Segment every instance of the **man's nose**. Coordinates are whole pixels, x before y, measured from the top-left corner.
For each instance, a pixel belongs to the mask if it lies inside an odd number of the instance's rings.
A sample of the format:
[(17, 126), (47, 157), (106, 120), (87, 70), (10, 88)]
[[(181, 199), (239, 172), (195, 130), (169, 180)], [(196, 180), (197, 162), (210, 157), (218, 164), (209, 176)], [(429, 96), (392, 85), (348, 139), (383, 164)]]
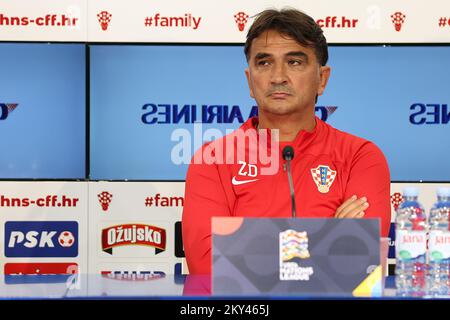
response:
[(282, 84), (287, 82), (286, 66), (283, 64), (275, 64), (272, 70), (271, 81), (274, 84)]

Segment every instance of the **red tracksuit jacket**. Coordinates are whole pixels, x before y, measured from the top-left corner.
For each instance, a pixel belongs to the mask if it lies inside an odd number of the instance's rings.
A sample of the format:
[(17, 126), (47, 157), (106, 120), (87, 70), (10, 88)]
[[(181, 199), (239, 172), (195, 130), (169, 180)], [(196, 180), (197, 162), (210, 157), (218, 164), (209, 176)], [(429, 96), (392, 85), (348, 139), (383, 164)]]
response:
[[(389, 231), (390, 221), (390, 177), (387, 162), (381, 150), (371, 142), (338, 130), (316, 118), (316, 127), (312, 132), (300, 131), (293, 142), (279, 142), (279, 163), (277, 173), (270, 175), (261, 175), (260, 163), (250, 166), (242, 156), (232, 163), (222, 160), (230, 153), (225, 151), (220, 154), (212, 148), (213, 144), (223, 144), (224, 138), (230, 138), (233, 134), (204, 145), (195, 155), (199, 156), (206, 149), (215, 161), (201, 164), (191, 163), (187, 172), (185, 192), (185, 200), (182, 221), (183, 241), (189, 272), (193, 274), (209, 274), (211, 270), (211, 216), (282, 217), (292, 217), (290, 191), (287, 174), (284, 168), (285, 162), (282, 158), (282, 149), (287, 145), (291, 145), (294, 149), (295, 154), (291, 164), (297, 212), (297, 217), (333, 217), (337, 209), (342, 203), (353, 195), (367, 198), (369, 206), (365, 211), (365, 218), (381, 218), (381, 236), (386, 237)], [(255, 116), (246, 121), (240, 128), (245, 131), (256, 127), (258, 120)]]

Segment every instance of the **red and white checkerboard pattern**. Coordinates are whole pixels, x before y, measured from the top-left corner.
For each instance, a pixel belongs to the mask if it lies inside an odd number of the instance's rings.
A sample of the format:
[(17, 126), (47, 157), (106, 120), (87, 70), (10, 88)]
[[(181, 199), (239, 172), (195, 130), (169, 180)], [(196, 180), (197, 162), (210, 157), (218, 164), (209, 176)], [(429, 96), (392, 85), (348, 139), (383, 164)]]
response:
[[(324, 185), (330, 187), (334, 180), (337, 172), (331, 169), (330, 167), (326, 166), (318, 166), (317, 168), (311, 169), (311, 173), (314, 181), (318, 188), (320, 185)], [(326, 177), (325, 184), (322, 184), (321, 170), (319, 168), (324, 167), (328, 168)]]
[(97, 195), (98, 197), (99, 202), (101, 205), (103, 210), (106, 211), (108, 208), (110, 203), (111, 203), (113, 195), (108, 192), (104, 191), (105, 192), (102, 192)]
[(238, 13), (234, 15), (235, 21), (237, 23), (241, 23), (246, 24), (248, 21), (249, 16), (246, 13), (242, 12), (238, 12)]
[(106, 23), (106, 24), (110, 23), (112, 15), (106, 11), (103, 11), (97, 14), (98, 20), (101, 23)]
[(19, 105), (17, 104), (6, 104), (9, 114), (10, 113)]
[(391, 203), (393, 206), (395, 211), (397, 210), (399, 206), (403, 201), (403, 197), (401, 193), (397, 192), (391, 195)]
[(403, 24), (405, 20), (406, 16), (400, 12), (397, 12), (393, 14), (392, 13), (391, 18), (393, 23), (396, 24)]

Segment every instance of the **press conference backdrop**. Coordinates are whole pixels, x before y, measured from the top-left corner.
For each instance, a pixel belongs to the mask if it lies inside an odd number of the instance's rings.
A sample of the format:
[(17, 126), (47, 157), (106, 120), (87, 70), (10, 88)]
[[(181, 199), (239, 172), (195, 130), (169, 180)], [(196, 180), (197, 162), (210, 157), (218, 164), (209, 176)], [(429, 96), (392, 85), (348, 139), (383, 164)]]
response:
[[(213, 128), (217, 129), (215, 138), (238, 126), (256, 112), (255, 101), (250, 97), (244, 71), (246, 64), (242, 46), (196, 46), (148, 45), (144, 46), (110, 45), (92, 45), (90, 49), (90, 98), (90, 164), (90, 177), (94, 179), (117, 180), (125, 179), (148, 180), (184, 180), (191, 154), (200, 145), (194, 146), (194, 138), (206, 143), (211, 137), (202, 137), (206, 130)], [(337, 128), (373, 141), (381, 148), (388, 160), (392, 181), (450, 181), (450, 168), (447, 164), (450, 148), (445, 147), (445, 137), (448, 132), (450, 91), (450, 79), (447, 74), (450, 69), (450, 46), (331, 46), (329, 64), (332, 68), (331, 77), (324, 95), (320, 97), (316, 109), (316, 115)], [(181, 128), (190, 132), (190, 140), (177, 134)], [(192, 147), (180, 155), (179, 148), (183, 142)], [(201, 127), (194, 130), (194, 120), (201, 122)]]
[(0, 43), (0, 133), (1, 141), (0, 164), (0, 178), (8, 178), (84, 179), (86, 172), (86, 137), (85, 133), (86, 115), (86, 74), (85, 69), (86, 61), (84, 44), (34, 44)]
[[(0, 247), (0, 274), (67, 274), (61, 266), (75, 266), (78, 273), (102, 274), (114, 279), (127, 281), (137, 275), (146, 277), (150, 274), (186, 274), (180, 223), (184, 199), (184, 183), (170, 180), (184, 180), (187, 164), (175, 164), (183, 160), (188, 162), (192, 154), (180, 152), (180, 143), (191, 144), (191, 152), (202, 143), (188, 141), (187, 133), (193, 133), (195, 119), (204, 122), (192, 139), (209, 129), (217, 129), (206, 139), (217, 138), (256, 113), (255, 103), (249, 96), (244, 71), (246, 64), (242, 49), (246, 34), (257, 12), (270, 7), (292, 6), (311, 14), (324, 31), (330, 46), (331, 77), (327, 90), (317, 103), (316, 114), (335, 127), (373, 141), (382, 149), (388, 160), (393, 181), (404, 181), (391, 184), (392, 220), (401, 198), (401, 190), (406, 184), (420, 188), (420, 199), (428, 211), (434, 201), (436, 186), (449, 185), (450, 175), (446, 160), (450, 151), (446, 140), (449, 123), (449, 76), (450, 4), (446, 1), (413, 1), (404, 2), (369, 0), (321, 0), (312, 2), (307, 0), (216, 2), (210, 5), (201, 0), (182, 1), (176, 0), (155, 1), (137, 0), (131, 4), (118, 0), (49, 0), (43, 1), (3, 0), (0, 10), (0, 41), (24, 41), (29, 43), (0, 43), (0, 179), (14, 180), (0, 182), (0, 233), (6, 234), (7, 230), (27, 233), (31, 222), (44, 222), (44, 227), (29, 232), (49, 232), (63, 221), (69, 226), (77, 222), (78, 257), (67, 257), (49, 245), (18, 257), (31, 244), (24, 241), (6, 241)], [(104, 231), (131, 227), (157, 227), (167, 238), (157, 246), (137, 247), (132, 243), (102, 243)], [(391, 225), (389, 262), (394, 263), (395, 228)], [(13, 181), (21, 179), (51, 179), (56, 181)], [(20, 286), (10, 285), (7, 292), (11, 293)], [(410, 183), (421, 180), (446, 183)], [(65, 181), (61, 179), (87, 179), (81, 182)], [(53, 256), (50, 262), (40, 257)], [(104, 182), (96, 179), (121, 181)], [(147, 180), (142, 182), (124, 180)]]
[[(183, 154), (181, 159), (173, 159), (172, 153), (182, 141), (171, 138), (175, 129), (183, 128), (189, 131), (194, 139), (202, 136), (207, 129), (214, 128), (225, 134), (227, 129), (236, 128), (252, 114), (256, 113), (255, 102), (249, 97), (247, 83), (243, 71), (246, 65), (241, 46), (186, 46), (154, 45), (140, 46), (90, 46), (90, 171), (92, 179), (183, 180), (191, 154)], [(392, 181), (450, 181), (450, 169), (446, 164), (450, 151), (445, 144), (450, 112), (448, 107), (450, 78), (448, 78), (450, 46), (330, 46), (330, 62), (332, 73), (326, 92), (318, 101), (317, 115), (335, 127), (373, 141), (382, 149), (388, 160)], [(3, 76), (0, 80), (0, 133), (5, 152), (0, 153), (0, 178), (57, 179), (86, 179), (86, 116), (85, 47), (80, 44), (23, 44), (1, 43), (0, 64)], [(194, 134), (194, 119), (208, 123), (203, 123), (199, 134)], [(191, 153), (196, 148), (191, 140)]]

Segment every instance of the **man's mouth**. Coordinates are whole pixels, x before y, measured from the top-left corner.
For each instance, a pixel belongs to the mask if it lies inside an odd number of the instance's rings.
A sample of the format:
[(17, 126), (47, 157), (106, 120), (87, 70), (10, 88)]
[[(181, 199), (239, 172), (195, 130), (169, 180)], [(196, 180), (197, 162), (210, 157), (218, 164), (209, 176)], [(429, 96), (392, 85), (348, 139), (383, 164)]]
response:
[(291, 95), (290, 94), (285, 92), (272, 92), (274, 93), (270, 93), (269, 96), (275, 99), (284, 99)]

